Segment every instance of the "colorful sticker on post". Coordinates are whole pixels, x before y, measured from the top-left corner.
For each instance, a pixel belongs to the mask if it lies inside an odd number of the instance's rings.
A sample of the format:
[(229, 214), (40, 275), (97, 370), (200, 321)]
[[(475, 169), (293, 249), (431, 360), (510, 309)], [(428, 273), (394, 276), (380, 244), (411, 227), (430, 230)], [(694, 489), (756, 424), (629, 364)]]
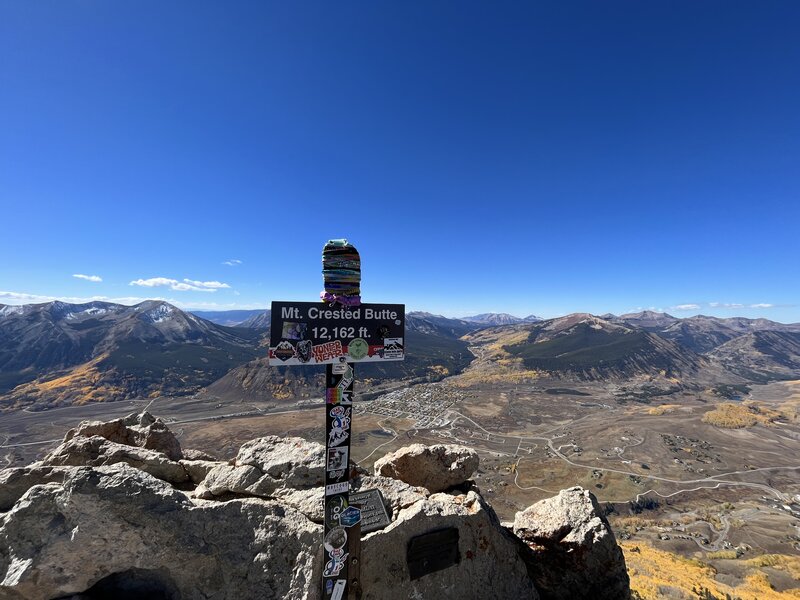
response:
[(326, 403), (332, 405), (352, 405), (352, 397), (351, 393), (338, 388), (326, 388)]
[(344, 511), (348, 508), (348, 503), (345, 496), (339, 496), (330, 500), (327, 507), (327, 523), (330, 528), (332, 528), (340, 525), (340, 517)]
[(327, 552), (330, 559), (326, 564), (323, 574), (324, 577), (333, 577), (338, 576), (344, 566), (349, 554), (344, 551), (344, 548), (347, 543), (347, 535), (344, 527), (338, 526), (327, 533), (324, 540), (324, 547)]
[(327, 449), (327, 471), (333, 471), (347, 468), (349, 448), (344, 447), (342, 448), (331, 448)]
[(348, 365), (346, 372), (343, 374), (341, 379), (337, 385), (337, 389), (344, 390), (348, 388), (353, 383), (354, 379), (354, 371), (350, 365)]
[(332, 447), (337, 446), (348, 439), (351, 420), (351, 408), (345, 408), (342, 406), (336, 406), (329, 411), (331, 419), (330, 429), (328, 443), (328, 447)]

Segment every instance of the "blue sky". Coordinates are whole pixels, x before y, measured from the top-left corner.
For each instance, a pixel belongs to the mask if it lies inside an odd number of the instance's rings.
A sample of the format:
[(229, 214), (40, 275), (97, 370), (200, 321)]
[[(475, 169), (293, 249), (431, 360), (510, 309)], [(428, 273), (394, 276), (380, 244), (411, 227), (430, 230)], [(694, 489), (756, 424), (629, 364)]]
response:
[(321, 287), (320, 251), (327, 238), (348, 237), (363, 254), (363, 299), (456, 316), (492, 311), (554, 316), (580, 310), (598, 313), (657, 308), (683, 316), (699, 313), (800, 321), (800, 2), (781, 2), (298, 2), (0, 1), (0, 303), (100, 297), (110, 299), (166, 298), (185, 308), (260, 308), (273, 299), (315, 300)]

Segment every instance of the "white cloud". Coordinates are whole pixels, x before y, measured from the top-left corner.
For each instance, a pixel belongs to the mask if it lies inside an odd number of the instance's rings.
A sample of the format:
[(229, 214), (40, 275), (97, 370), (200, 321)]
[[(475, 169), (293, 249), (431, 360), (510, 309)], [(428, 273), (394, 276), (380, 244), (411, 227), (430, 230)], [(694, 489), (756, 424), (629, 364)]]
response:
[(700, 305), (695, 303), (689, 303), (685, 304), (682, 304), (671, 307), (672, 310), (683, 311), (687, 311), (696, 310), (700, 309)]
[(231, 287), (228, 284), (216, 281), (205, 281), (207, 282), (184, 279), (183, 282), (196, 287), (212, 289), (227, 289)]
[(240, 265), (244, 261), (237, 259), (230, 259), (222, 262), (223, 265), (232, 266), (236, 266)]
[(160, 277), (155, 278), (145, 279), (140, 279), (131, 281), (129, 285), (133, 285), (147, 287), (167, 286), (177, 284), (177, 280)]
[(760, 309), (775, 308), (779, 306), (789, 306), (787, 305), (776, 305), (772, 303), (763, 303), (765, 302), (748, 304), (740, 303), (728, 303), (712, 302), (708, 305), (713, 308), (720, 308), (737, 310), (740, 309)]
[(102, 278), (100, 276), (94, 275), (77, 274), (73, 274), (73, 277), (76, 278), (92, 282), (102, 282)]
[(725, 302), (721, 303), (717, 302), (713, 304), (716, 307), (723, 308), (727, 308), (735, 310), (742, 308), (774, 308), (778, 305), (774, 304), (770, 304), (769, 302), (757, 302), (754, 304), (743, 304), (740, 302)]
[(174, 291), (187, 291), (206, 292), (213, 293), (220, 289), (227, 289), (231, 287), (228, 284), (216, 281), (201, 281), (186, 279), (179, 281), (175, 279), (159, 277), (131, 281), (129, 285), (145, 287), (168, 287)]

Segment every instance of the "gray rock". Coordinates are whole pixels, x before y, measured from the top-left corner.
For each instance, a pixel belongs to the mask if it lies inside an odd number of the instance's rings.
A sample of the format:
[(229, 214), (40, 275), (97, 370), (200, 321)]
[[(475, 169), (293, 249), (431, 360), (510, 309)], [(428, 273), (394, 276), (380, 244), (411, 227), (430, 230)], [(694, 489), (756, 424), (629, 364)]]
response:
[(211, 499), (215, 497), (233, 493), (242, 495), (261, 496), (268, 495), (259, 493), (258, 483), (264, 475), (253, 466), (240, 466), (221, 464), (214, 467), (206, 476), (195, 491), (197, 498)]
[(93, 421), (82, 421), (77, 428), (69, 430), (64, 439), (65, 443), (77, 436), (89, 437), (97, 435), (115, 443), (139, 447), (163, 453), (172, 460), (176, 461), (184, 456), (178, 441), (163, 421), (145, 411), (139, 414), (134, 413), (122, 418), (107, 422)]
[(320, 524), (324, 522), (324, 490), (322, 486), (306, 490), (296, 490), (289, 488), (276, 491), (275, 499), (283, 505), (291, 507), (305, 515), (310, 521)]
[(163, 453), (113, 442), (99, 436), (86, 437), (76, 436), (63, 443), (46, 455), (40, 464), (44, 466), (104, 466), (122, 462), (128, 464), (167, 482), (178, 484), (189, 482), (189, 475), (181, 464), (168, 459)]
[(164, 482), (124, 463), (106, 467), (74, 467), (62, 485), (53, 483), (31, 487), (10, 512), (0, 516), (0, 597), (30, 600), (46, 600), (102, 589), (109, 598), (123, 588), (144, 590), (189, 600), (255, 598), (282, 599), (318, 598), (319, 562), (315, 557), (322, 529), (294, 510), (271, 501), (249, 499), (193, 504), (188, 497)]
[(178, 462), (184, 469), (188, 475), (192, 483), (197, 484), (201, 483), (212, 469), (216, 467), (225, 464), (218, 461), (194, 460), (181, 459)]
[(463, 483), (471, 477), (478, 468), (479, 460), (477, 452), (469, 448), (452, 445), (439, 445), (425, 446), (421, 444), (415, 444), (386, 455), (374, 463), (374, 474), (401, 480), (411, 485), (427, 488), (432, 493), (440, 492)]
[(28, 466), (19, 468), (11, 468), (0, 471), (0, 512), (8, 511), (24, 494), (27, 490), (36, 485), (54, 482), (61, 483), (70, 469), (62, 467), (42, 466), (39, 462)]
[[(125, 463), (99, 467), (71, 467), (63, 482), (34, 485), (8, 512), (0, 516), (0, 597), (33, 600), (104, 593), (109, 598), (123, 589), (140, 591), (140, 598), (160, 594), (189, 600), (200, 599), (278, 598), (319, 600), (319, 573), (323, 565), (320, 547), (322, 528), (286, 503), (291, 502), (322, 502), (322, 490), (281, 490), (281, 501), (246, 498), (222, 502), (198, 500)], [(400, 511), (395, 521), (385, 529), (363, 537), (361, 577), (365, 600), (405, 600), (409, 598), (480, 599), (499, 597), (538, 599), (518, 550), (518, 542), (500, 527), (495, 514), (474, 490), (464, 494), (423, 496)], [(459, 562), (447, 568), (411, 581), (405, 559), (409, 541), (417, 535), (452, 527), (459, 531)], [(370, 478), (369, 485), (381, 485), (378, 477)], [(383, 489), (395, 489), (390, 482)]]
[(276, 436), (268, 436), (249, 441), (241, 446), (235, 462), (236, 466), (247, 465), (255, 467), (281, 487), (301, 489), (324, 484), (324, 448), (321, 444), (310, 442), (298, 437), (281, 438)]
[(219, 459), (205, 452), (199, 450), (193, 449), (182, 449), (183, 458), (187, 460), (191, 460), (215, 462), (219, 461)]
[(579, 487), (563, 490), (555, 497), (543, 500), (516, 514), (513, 531), (531, 550), (526, 561), (543, 600), (621, 600), (630, 596), (629, 581), (623, 554), (606, 519), (593, 494)]
[(209, 499), (227, 494), (249, 495), (263, 497), (272, 497), (282, 490), (307, 490), (313, 487), (322, 485), (324, 481), (324, 449), (322, 445), (294, 437), (282, 438), (275, 436), (270, 436), (252, 440), (242, 445), (233, 465), (221, 464), (212, 469), (196, 490), (197, 497)]
[[(519, 557), (518, 542), (501, 528), (494, 512), (477, 493), (471, 491), (463, 495), (435, 494), (423, 499), (400, 511), (396, 520), (385, 529), (366, 535), (362, 541), (361, 575), (364, 600), (407, 600), (411, 598), (427, 599), (482, 600), (490, 598), (538, 599), (538, 594), (528, 575), (524, 561)], [(415, 580), (410, 580), (406, 553), (410, 540), (416, 536), (452, 527), (458, 530), (459, 562), (447, 568), (433, 572)]]

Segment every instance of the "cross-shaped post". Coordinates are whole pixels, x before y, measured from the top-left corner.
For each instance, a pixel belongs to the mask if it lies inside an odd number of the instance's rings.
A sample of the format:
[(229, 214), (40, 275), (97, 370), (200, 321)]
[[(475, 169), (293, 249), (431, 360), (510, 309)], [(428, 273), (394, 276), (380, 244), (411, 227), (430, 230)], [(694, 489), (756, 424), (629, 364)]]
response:
[(269, 364), (281, 366), (326, 364), (325, 422), (326, 427), (323, 554), (325, 562), (322, 575), (322, 600), (339, 600), (360, 595), (360, 585), (357, 578), (361, 514), (359, 507), (349, 504), (349, 482), (351, 474), (349, 462), (355, 374), (354, 363), (404, 360), (405, 306), (400, 304), (362, 304), (360, 295), (361, 261), (357, 250), (345, 240), (330, 240), (323, 249), (323, 272), (325, 289), (321, 293), (321, 302), (272, 302), (269, 359)]

